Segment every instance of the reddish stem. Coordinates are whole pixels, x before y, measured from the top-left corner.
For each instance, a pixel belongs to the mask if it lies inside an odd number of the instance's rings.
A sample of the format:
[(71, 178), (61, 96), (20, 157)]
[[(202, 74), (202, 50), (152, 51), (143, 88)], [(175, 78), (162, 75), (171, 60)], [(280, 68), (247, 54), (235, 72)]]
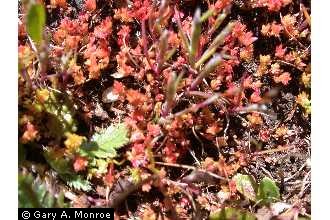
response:
[(145, 56), (149, 65), (153, 71), (156, 75), (157, 78), (158, 76), (159, 75), (154, 66), (151, 62), (148, 52), (147, 46), (147, 42), (146, 29), (145, 20), (143, 20), (141, 21), (142, 33), (143, 48), (144, 54)]

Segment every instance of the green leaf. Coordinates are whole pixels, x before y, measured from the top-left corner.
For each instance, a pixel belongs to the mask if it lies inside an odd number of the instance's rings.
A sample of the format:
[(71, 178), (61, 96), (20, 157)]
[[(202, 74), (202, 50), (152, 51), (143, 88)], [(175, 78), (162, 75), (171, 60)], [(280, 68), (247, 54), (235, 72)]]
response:
[(139, 184), (137, 183), (141, 182), (141, 172), (139, 168), (133, 168), (131, 169), (130, 170), (130, 176), (131, 176), (134, 183), (135, 184)]
[(35, 4), (31, 6), (28, 12), (27, 19), (27, 31), (29, 35), (36, 44), (40, 44), (41, 40), (42, 42), (43, 35), (43, 31), (45, 26), (46, 20), (46, 13), (43, 5), (41, 4)]
[(199, 8), (198, 8), (195, 13), (192, 24), (191, 43), (190, 41), (189, 56), (190, 62), (192, 65), (195, 61), (195, 57), (196, 57), (199, 44), (199, 41), (201, 33), (201, 12)]
[(58, 157), (60, 156), (56, 155), (54, 150), (49, 150), (44, 151), (44, 154), (45, 158), (48, 163), (58, 174), (61, 179), (66, 182), (66, 184), (78, 190), (89, 191), (91, 190), (91, 186), (88, 180), (84, 180), (81, 176), (74, 173), (72, 169), (72, 165), (70, 161), (67, 159), (63, 157)]
[(168, 61), (175, 53), (177, 49), (178, 48), (173, 48), (168, 51), (167, 52), (165, 56), (165, 58), (164, 62)]
[(191, 85), (191, 90), (194, 90), (202, 81), (205, 78), (216, 69), (216, 68), (223, 60), (221, 55), (219, 54), (215, 54), (213, 58), (208, 61), (208, 62), (203, 69), (196, 78)]
[(88, 180), (82, 179), (80, 175), (70, 175), (63, 178), (67, 179), (66, 180), (67, 184), (71, 187), (75, 188), (77, 190), (90, 191), (92, 188), (90, 182)]
[(214, 30), (216, 30), (222, 23), (226, 17), (227, 15), (226, 13), (223, 13), (219, 14), (215, 22), (214, 23), (214, 24), (212, 28)]
[(91, 174), (101, 175), (107, 173), (108, 169), (108, 166), (110, 161), (103, 159), (99, 159), (93, 158), (89, 164), (88, 163), (89, 171), (88, 173)]
[(99, 133), (94, 134), (91, 140), (91, 141), (96, 143), (100, 149), (101, 149), (107, 152), (111, 152), (111, 150), (120, 148), (121, 147), (126, 144), (129, 140), (127, 136), (128, 132), (128, 130), (124, 123), (121, 123), (115, 126), (112, 125), (107, 128)]
[(280, 194), (279, 189), (276, 184), (273, 180), (267, 177), (264, 177), (261, 181), (259, 185), (257, 195), (257, 199), (262, 205), (271, 203), (280, 199)]
[(58, 196), (57, 199), (57, 206), (60, 207), (67, 207), (69, 206), (65, 203), (64, 198), (65, 200), (64, 194), (62, 191)]
[(221, 14), (218, 15), (217, 18), (214, 23), (209, 33), (213, 33), (216, 29), (218, 29), (225, 19), (229, 13), (230, 11), (230, 9), (226, 8), (228, 9), (224, 9)]
[(178, 27), (179, 35), (182, 41), (183, 47), (187, 53), (188, 51), (189, 53), (189, 48), (188, 39), (185, 33), (184, 33), (180, 19), (180, 17), (179, 13), (176, 8), (175, 10), (175, 14), (174, 19), (175, 17), (176, 21)]
[(53, 91), (49, 91), (49, 98), (43, 103), (39, 103), (39, 101), (36, 101), (35, 104), (40, 105), (42, 110), (45, 114), (45, 125), (47, 130), (47, 134), (59, 142), (66, 132), (73, 133), (77, 131), (77, 124), (74, 118), (74, 114), (75, 112), (73, 107), (73, 103), (67, 94), (61, 94)]
[(49, 149), (44, 152), (44, 156), (47, 162), (51, 167), (53, 169), (59, 174), (74, 174), (73, 170), (70, 168), (72, 167), (70, 162), (69, 160), (64, 158), (65, 157), (59, 157), (56, 155), (54, 150)]
[(168, 48), (168, 31), (166, 30), (164, 30), (161, 35), (159, 41), (159, 49), (157, 57), (157, 61), (158, 63), (157, 68), (159, 72), (162, 68), (165, 61), (166, 57), (165, 55)]
[(221, 210), (222, 211), (217, 211), (210, 214), (209, 219), (212, 220), (232, 220), (230, 219), (237, 220), (256, 220), (256, 217), (252, 214), (246, 211), (241, 210), (234, 208), (228, 207)]
[(117, 125), (112, 125), (98, 133), (94, 134), (90, 142), (86, 143), (81, 146), (80, 151), (81, 156), (95, 157), (102, 158), (113, 158), (117, 156), (117, 150), (129, 142), (128, 133), (128, 129), (124, 123), (121, 123)]
[(50, 114), (56, 118), (59, 122), (63, 133), (70, 132), (75, 132), (77, 129), (76, 123), (73, 117), (74, 115), (74, 111), (72, 105), (72, 101), (67, 97), (60, 97), (60, 95), (55, 93), (56, 92), (50, 91), (50, 96), (46, 103), (44, 105), (46, 112)]
[(207, 21), (206, 20), (214, 14), (215, 10), (214, 9), (210, 9), (208, 10), (202, 14), (200, 21), (201, 19), (201, 22)]
[(219, 46), (223, 45), (224, 42), (227, 35), (228, 36), (231, 32), (235, 25), (235, 22), (231, 22), (227, 24), (227, 25), (218, 35), (212, 42), (208, 49), (204, 52), (200, 59), (195, 63), (195, 67), (196, 69), (201, 65), (215, 53)]
[(33, 176), (31, 175), (19, 175), (18, 178), (18, 203), (19, 201), (18, 207), (21, 208), (37, 208), (41, 207), (40, 200), (39, 202), (40, 193), (43, 193), (43, 188), (36, 192), (34, 189), (33, 184)]
[(92, 151), (82, 149), (80, 152), (81, 156), (86, 156), (92, 158), (104, 158), (104, 159), (108, 158), (112, 158), (116, 157), (117, 154), (115, 150), (113, 149), (111, 149), (111, 152), (106, 152), (102, 150), (98, 149), (100, 150), (90, 150)]
[(17, 205), (21, 208), (53, 208), (55, 207), (60, 208), (64, 208), (69, 206), (64, 201), (63, 193), (61, 192), (56, 199), (55, 195), (48, 191), (45, 184), (39, 181), (35, 181), (32, 175), (30, 174), (27, 175), (19, 174), (18, 179), (18, 198), (19, 204)]
[(174, 100), (175, 102), (175, 97), (177, 90), (179, 84), (183, 76), (183, 73), (181, 73), (178, 77), (175, 71), (174, 70), (171, 74), (170, 80), (169, 80), (167, 84), (166, 95), (166, 102), (169, 104), (173, 104)]
[(248, 199), (252, 201), (256, 201), (256, 198), (257, 184), (253, 178), (252, 176), (248, 175), (236, 174), (233, 178), (234, 182), (235, 180), (237, 190)]

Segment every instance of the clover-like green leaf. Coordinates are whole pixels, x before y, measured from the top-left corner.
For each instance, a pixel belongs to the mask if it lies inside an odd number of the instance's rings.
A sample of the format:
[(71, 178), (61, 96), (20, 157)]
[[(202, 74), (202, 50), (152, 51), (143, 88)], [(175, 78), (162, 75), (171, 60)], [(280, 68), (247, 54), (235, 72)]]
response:
[(249, 175), (245, 175), (237, 173), (233, 178), (234, 182), (235, 180), (237, 190), (248, 199), (252, 201), (256, 201), (256, 195), (257, 185), (253, 177)]
[(261, 204), (268, 204), (272, 202), (276, 201), (280, 199), (280, 193), (279, 189), (276, 184), (273, 180), (267, 177), (264, 177), (261, 181), (258, 188), (257, 196), (257, 200), (260, 201)]
[(112, 125), (105, 129), (100, 132), (93, 135), (90, 142), (85, 143), (81, 146), (80, 151), (81, 156), (95, 157), (100, 158), (113, 158), (117, 156), (117, 150), (129, 142), (128, 134), (128, 130), (124, 122), (116, 125)]
[(96, 143), (100, 149), (101, 149), (106, 152), (110, 152), (114, 149), (118, 149), (124, 145), (129, 142), (128, 136), (127, 138), (128, 130), (124, 123), (121, 123), (117, 125), (112, 125), (107, 128), (99, 133), (94, 134), (91, 140), (91, 141)]

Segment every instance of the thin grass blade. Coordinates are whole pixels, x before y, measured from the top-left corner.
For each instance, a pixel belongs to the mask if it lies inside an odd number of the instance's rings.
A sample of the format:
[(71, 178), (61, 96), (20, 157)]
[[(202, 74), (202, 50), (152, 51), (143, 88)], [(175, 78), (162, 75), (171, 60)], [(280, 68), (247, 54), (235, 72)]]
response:
[(196, 62), (195, 67), (196, 68), (197, 68), (201, 65), (214, 54), (219, 46), (223, 45), (225, 39), (227, 35), (229, 35), (234, 27), (235, 23), (236, 22), (230, 22), (213, 41), (209, 47), (203, 54), (200, 59)]

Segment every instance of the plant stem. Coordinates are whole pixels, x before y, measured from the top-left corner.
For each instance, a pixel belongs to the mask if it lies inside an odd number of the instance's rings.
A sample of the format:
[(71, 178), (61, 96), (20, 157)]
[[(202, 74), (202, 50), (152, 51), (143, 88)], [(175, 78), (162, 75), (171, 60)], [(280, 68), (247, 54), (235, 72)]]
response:
[(147, 46), (147, 42), (146, 29), (145, 20), (143, 20), (141, 21), (142, 33), (143, 51), (148, 63), (150, 67), (156, 75), (158, 78), (158, 76), (157, 72), (154, 66), (151, 62), (148, 52)]

